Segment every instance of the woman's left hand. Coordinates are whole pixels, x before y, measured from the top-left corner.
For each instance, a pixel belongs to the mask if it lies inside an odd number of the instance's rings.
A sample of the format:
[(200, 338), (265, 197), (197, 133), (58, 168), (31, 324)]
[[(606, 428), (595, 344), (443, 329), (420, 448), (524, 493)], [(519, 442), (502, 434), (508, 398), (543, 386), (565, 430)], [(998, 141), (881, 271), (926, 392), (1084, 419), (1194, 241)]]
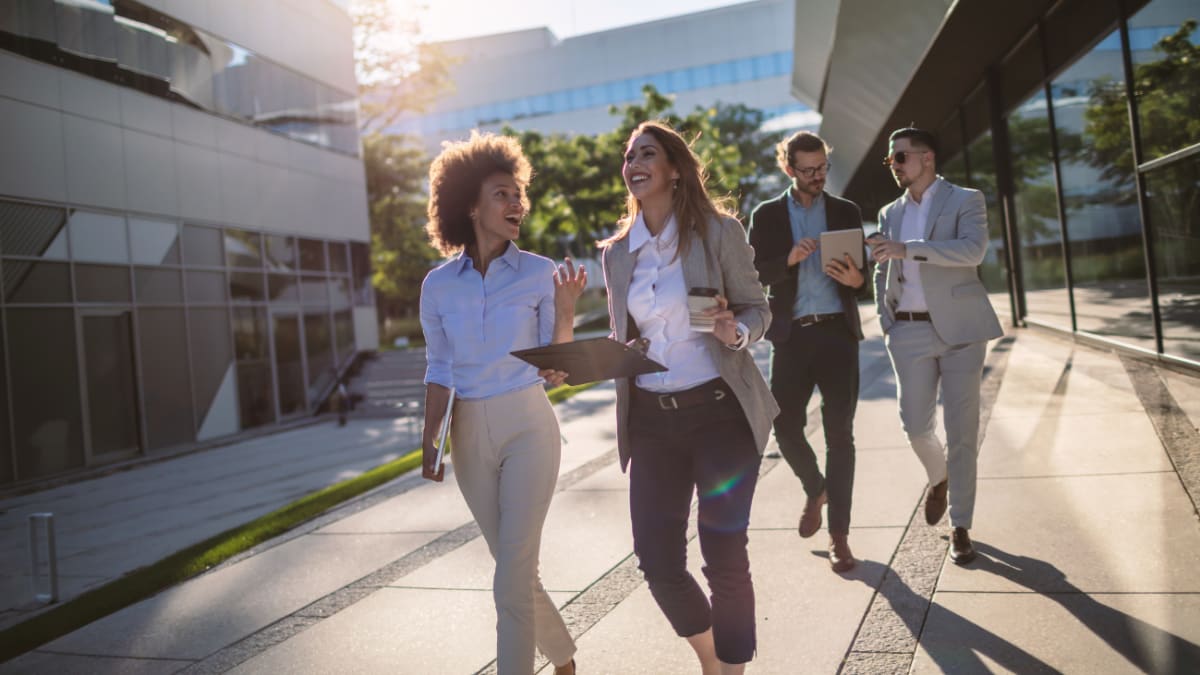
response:
[(549, 369), (542, 369), (538, 371), (539, 378), (541, 377), (549, 384), (554, 387), (562, 385), (569, 374), (567, 372)]
[(737, 343), (737, 322), (734, 313), (728, 309), (728, 300), (722, 295), (717, 295), (716, 299), (718, 303), (717, 307), (706, 310), (706, 314), (714, 320), (713, 335), (723, 344), (728, 346)]
[(566, 257), (563, 264), (559, 265), (555, 271), (553, 276), (555, 288), (554, 301), (556, 312), (574, 312), (575, 304), (585, 288), (587, 281), (587, 274), (583, 265), (576, 267), (570, 257)]

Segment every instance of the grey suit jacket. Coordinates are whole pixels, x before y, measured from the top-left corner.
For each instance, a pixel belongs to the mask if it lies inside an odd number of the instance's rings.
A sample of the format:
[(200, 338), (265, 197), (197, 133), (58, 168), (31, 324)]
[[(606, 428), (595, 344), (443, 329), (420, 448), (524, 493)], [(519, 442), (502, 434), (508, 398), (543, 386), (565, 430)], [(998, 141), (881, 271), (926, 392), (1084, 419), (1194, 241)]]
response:
[[(922, 263), (920, 277), (933, 326), (939, 337), (948, 344), (955, 345), (983, 341), (1002, 336), (1003, 331), (976, 270), (984, 258), (989, 241), (985, 200), (981, 192), (957, 186), (939, 177), (939, 186), (933, 198), (922, 239), (906, 241), (907, 259)], [(901, 260), (890, 260), (876, 268), (874, 280), (878, 314), (885, 334), (891, 329), (902, 290), (900, 279)], [(878, 217), (880, 229), (890, 240), (900, 241), (904, 209), (903, 197), (881, 208)]]
[[(681, 261), (687, 287), (715, 287), (727, 298), (736, 318), (748, 328), (750, 343), (761, 339), (771, 319), (770, 311), (753, 262), (753, 251), (746, 241), (745, 232), (737, 221), (732, 218), (710, 223), (705, 241), (694, 240)], [(779, 412), (779, 408), (753, 358), (747, 349), (731, 351), (714, 338), (709, 341), (709, 347), (721, 375), (739, 402), (751, 427), (760, 455), (767, 444), (773, 420)], [(602, 263), (608, 295), (610, 322), (614, 338), (623, 342), (628, 341), (630, 332), (627, 299), (635, 263), (627, 236), (603, 250)], [(630, 380), (624, 377), (617, 380), (617, 437), (622, 471), (626, 470), (631, 456), (628, 427), (630, 399)]]

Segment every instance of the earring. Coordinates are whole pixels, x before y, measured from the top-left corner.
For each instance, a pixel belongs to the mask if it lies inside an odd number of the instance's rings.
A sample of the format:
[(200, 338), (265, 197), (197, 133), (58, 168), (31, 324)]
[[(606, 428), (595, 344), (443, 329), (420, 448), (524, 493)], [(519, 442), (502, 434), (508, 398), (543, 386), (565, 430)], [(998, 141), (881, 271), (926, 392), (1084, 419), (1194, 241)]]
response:
[(677, 190), (679, 186), (680, 180), (679, 178), (674, 178), (672, 181), (672, 188), (673, 190)]

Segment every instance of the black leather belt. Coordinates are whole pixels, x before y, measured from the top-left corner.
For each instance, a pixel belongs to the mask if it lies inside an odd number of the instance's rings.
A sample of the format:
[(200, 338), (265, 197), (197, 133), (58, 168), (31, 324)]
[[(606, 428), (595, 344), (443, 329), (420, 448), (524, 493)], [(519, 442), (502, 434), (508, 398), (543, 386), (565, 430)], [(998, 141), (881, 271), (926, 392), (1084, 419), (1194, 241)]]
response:
[(842, 313), (826, 313), (822, 314), (814, 314), (793, 318), (793, 325), (804, 327), (816, 324), (822, 322), (839, 318), (842, 316)]
[(718, 378), (692, 388), (677, 392), (661, 393), (644, 390), (634, 386), (633, 390), (635, 402), (639, 405), (644, 405), (662, 410), (679, 410), (722, 400), (733, 395), (732, 391), (723, 379)]
[(931, 320), (929, 312), (896, 312), (894, 317), (898, 320), (915, 321), (929, 321)]

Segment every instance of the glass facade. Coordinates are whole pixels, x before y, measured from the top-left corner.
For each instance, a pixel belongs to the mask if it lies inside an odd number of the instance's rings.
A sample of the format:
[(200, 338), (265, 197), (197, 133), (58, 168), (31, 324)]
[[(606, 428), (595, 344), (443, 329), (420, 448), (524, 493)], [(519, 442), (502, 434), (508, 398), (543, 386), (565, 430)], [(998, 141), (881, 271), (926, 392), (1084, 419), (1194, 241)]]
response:
[[(641, 99), (643, 86), (650, 84), (663, 94), (679, 93), (717, 86), (791, 75), (793, 56), (792, 51), (780, 51), (728, 61), (660, 72), (477, 106), (433, 113), (401, 120), (392, 131), (402, 133), (435, 134), (466, 129), (479, 125), (568, 112), (591, 108), (635, 102)], [(767, 119), (792, 112), (808, 110), (807, 106), (796, 104), (764, 111)]]
[(359, 155), (356, 96), (302, 75), (238, 45), (173, 18), (133, 0), (108, 0), (89, 2), (74, 0), (5, 0), (0, 5), (0, 48), (212, 113), (229, 117), (297, 140), (355, 156)]
[(368, 244), (286, 236), (208, 224), (170, 222), (82, 209), (0, 200), (0, 317), (0, 485), (159, 451), (312, 412), (354, 357), (353, 305), (371, 305)]
[[(1006, 288), (1007, 270), (1015, 270), (1014, 315), (1019, 319), (1065, 329), (1200, 365), (1200, 148), (1200, 129), (1195, 112), (1200, 109), (1200, 10), (1185, 0), (1152, 0), (1130, 15), (1096, 27), (1092, 42), (1068, 54), (1061, 47), (1083, 36), (1060, 34), (1080, 19), (1047, 15), (992, 74), (1003, 99), (979, 105), (972, 94), (940, 128), (954, 138), (942, 171), (986, 192), (997, 260), (986, 260), (980, 273), (991, 292)], [(988, 112), (1004, 120), (1007, 147), (993, 148)], [(998, 164), (1012, 177), (1010, 187), (996, 182)], [(1018, 242), (1017, 255), (1006, 261), (1008, 241)], [(1012, 208), (1002, 209), (1006, 192)]]

